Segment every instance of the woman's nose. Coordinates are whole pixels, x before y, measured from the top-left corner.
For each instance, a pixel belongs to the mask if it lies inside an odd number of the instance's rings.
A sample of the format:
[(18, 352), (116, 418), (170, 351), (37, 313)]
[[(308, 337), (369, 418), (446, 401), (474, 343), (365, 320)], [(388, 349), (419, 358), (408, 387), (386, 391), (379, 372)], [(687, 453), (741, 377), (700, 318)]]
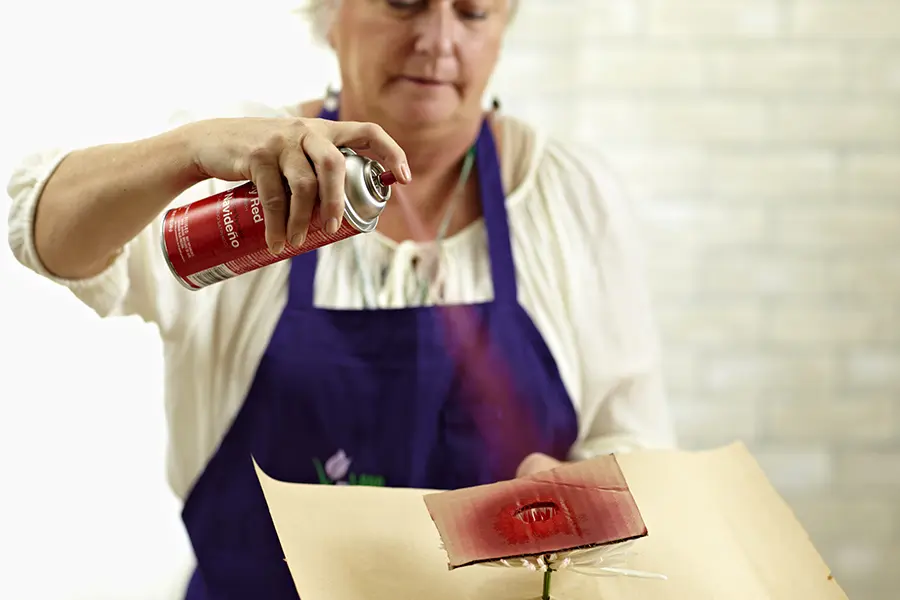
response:
[(454, 39), (456, 28), (456, 13), (451, 1), (442, 0), (433, 4), (417, 20), (417, 34), (416, 51), (436, 56), (445, 56), (453, 53)]

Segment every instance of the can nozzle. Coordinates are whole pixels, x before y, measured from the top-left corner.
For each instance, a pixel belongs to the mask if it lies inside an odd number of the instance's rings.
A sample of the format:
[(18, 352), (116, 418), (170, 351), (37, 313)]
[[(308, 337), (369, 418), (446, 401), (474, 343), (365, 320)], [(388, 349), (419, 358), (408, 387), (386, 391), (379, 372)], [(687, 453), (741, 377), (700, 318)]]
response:
[(382, 185), (389, 187), (398, 181), (396, 177), (391, 171), (387, 171), (380, 174), (379, 179)]

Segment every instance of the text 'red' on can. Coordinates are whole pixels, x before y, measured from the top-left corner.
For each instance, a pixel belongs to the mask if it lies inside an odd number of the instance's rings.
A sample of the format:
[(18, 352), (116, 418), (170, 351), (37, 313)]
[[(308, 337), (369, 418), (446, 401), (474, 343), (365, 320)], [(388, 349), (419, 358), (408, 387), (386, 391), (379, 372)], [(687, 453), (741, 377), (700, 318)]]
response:
[(327, 233), (320, 217), (318, 202), (313, 208), (306, 238), (299, 248), (288, 244), (278, 256), (271, 253), (266, 244), (264, 215), (256, 186), (251, 182), (168, 211), (163, 215), (162, 250), (172, 273), (187, 289), (198, 290), (269, 265), (356, 235), (373, 231), (391, 193), (390, 185), (395, 179), (378, 162), (360, 156), (350, 149), (342, 149), (346, 163), (344, 213), (341, 225), (333, 235)]

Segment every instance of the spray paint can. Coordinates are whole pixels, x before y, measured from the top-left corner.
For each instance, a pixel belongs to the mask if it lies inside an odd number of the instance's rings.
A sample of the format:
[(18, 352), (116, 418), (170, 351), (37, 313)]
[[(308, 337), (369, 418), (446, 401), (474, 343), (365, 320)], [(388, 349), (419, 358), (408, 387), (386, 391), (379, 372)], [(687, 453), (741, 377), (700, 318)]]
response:
[(256, 186), (250, 182), (186, 205), (168, 210), (163, 217), (161, 242), (163, 254), (173, 275), (188, 289), (197, 290), (348, 238), (361, 233), (371, 232), (377, 225), (378, 219), (391, 195), (390, 185), (395, 182), (395, 177), (376, 161), (360, 156), (350, 149), (341, 149), (346, 162), (344, 215), (341, 226), (334, 234), (328, 234), (320, 217), (318, 202), (313, 208), (306, 238), (300, 247), (287, 246), (280, 254), (274, 255), (266, 248), (265, 225), (261, 201)]

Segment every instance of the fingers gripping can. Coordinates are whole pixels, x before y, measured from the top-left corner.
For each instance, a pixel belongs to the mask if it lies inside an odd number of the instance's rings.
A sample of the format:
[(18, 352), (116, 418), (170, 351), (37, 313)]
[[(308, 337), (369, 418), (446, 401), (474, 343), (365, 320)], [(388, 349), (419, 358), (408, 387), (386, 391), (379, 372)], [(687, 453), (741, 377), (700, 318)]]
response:
[(341, 226), (334, 234), (328, 234), (320, 217), (318, 201), (314, 206), (305, 240), (299, 248), (287, 245), (281, 253), (274, 255), (269, 251), (266, 242), (263, 210), (256, 186), (250, 182), (186, 205), (168, 210), (163, 217), (161, 242), (164, 256), (174, 276), (188, 289), (198, 290), (209, 286), (353, 236), (373, 231), (392, 191), (388, 182), (393, 179), (378, 162), (360, 156), (350, 149), (341, 149), (346, 162), (344, 215)]

